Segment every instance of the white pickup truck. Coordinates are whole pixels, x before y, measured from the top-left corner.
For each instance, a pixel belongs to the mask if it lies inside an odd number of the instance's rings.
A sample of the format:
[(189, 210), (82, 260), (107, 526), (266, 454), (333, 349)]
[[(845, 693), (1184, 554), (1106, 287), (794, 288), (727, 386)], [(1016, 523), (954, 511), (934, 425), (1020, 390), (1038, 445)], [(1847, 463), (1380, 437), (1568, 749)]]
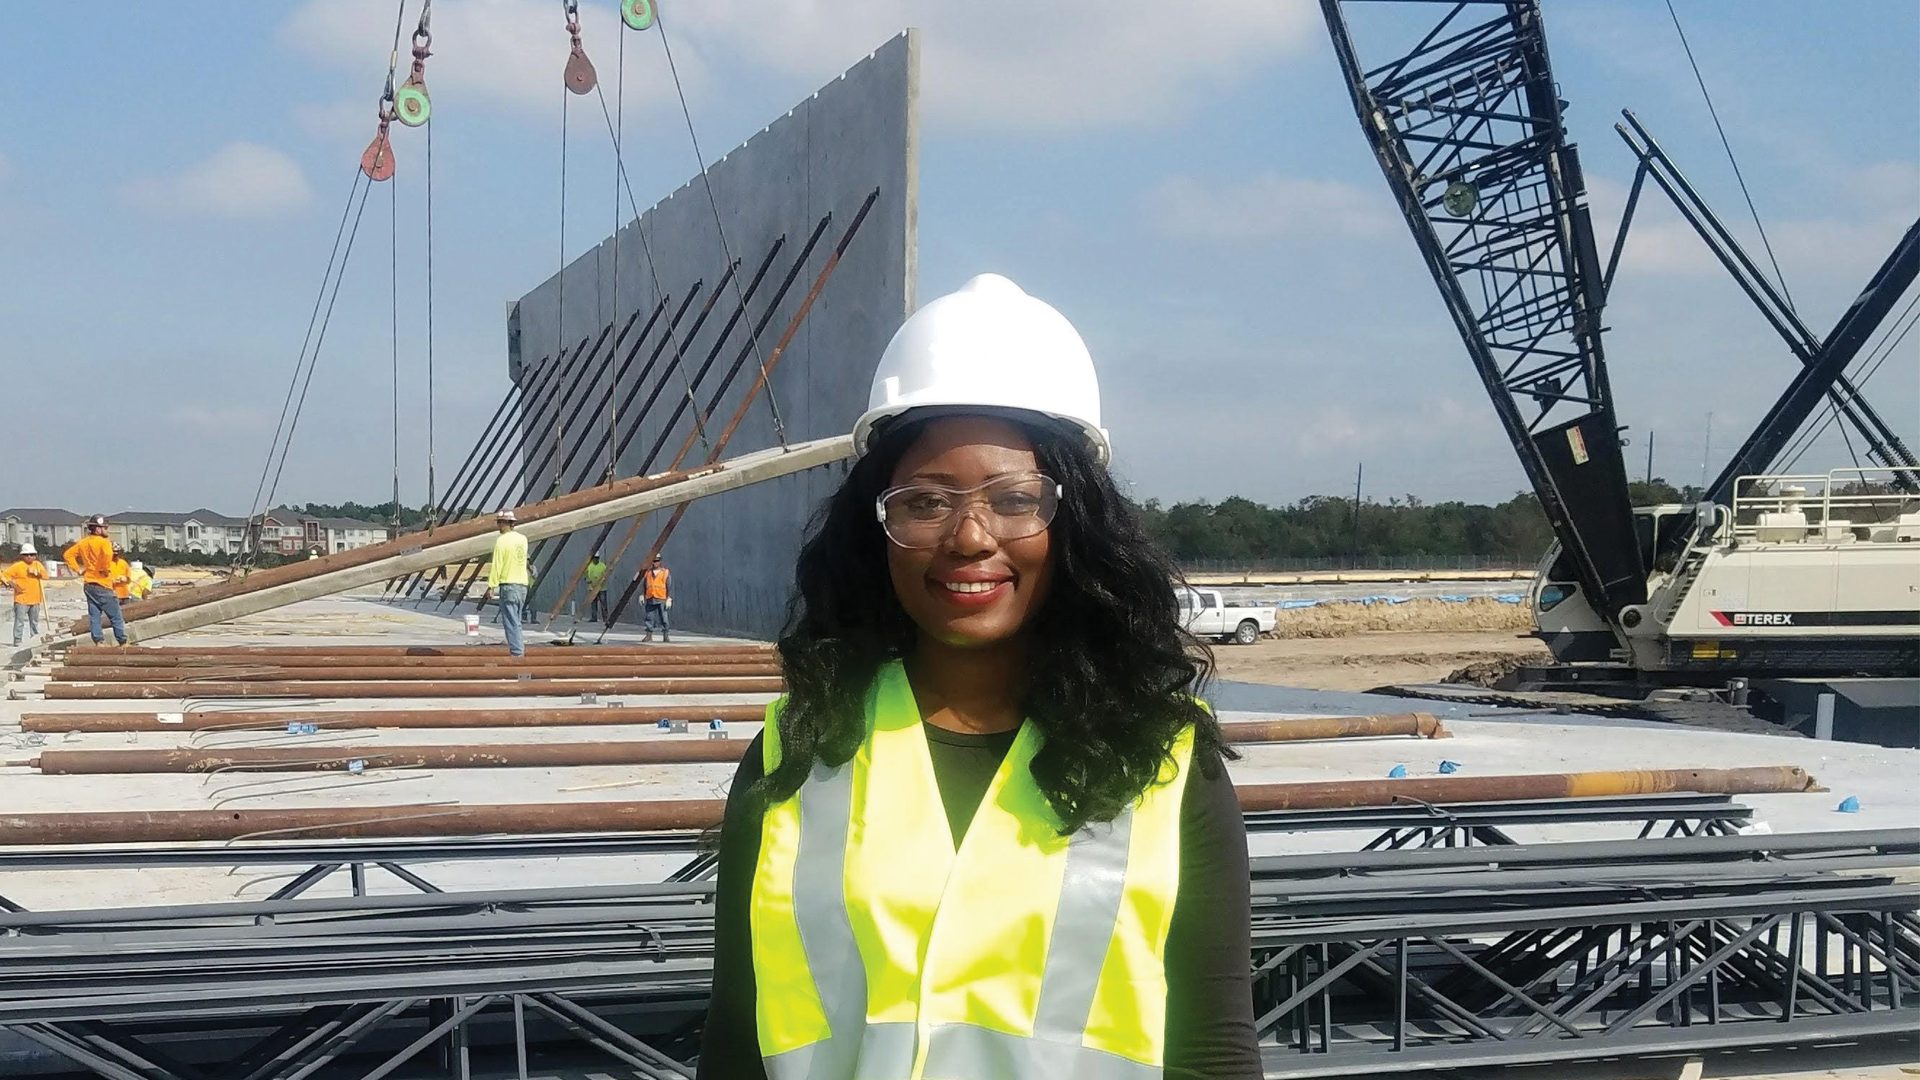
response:
[(1275, 609), (1270, 606), (1229, 606), (1218, 590), (1187, 588), (1182, 591), (1183, 623), (1194, 636), (1245, 645), (1255, 644), (1262, 633), (1274, 630), (1276, 623)]

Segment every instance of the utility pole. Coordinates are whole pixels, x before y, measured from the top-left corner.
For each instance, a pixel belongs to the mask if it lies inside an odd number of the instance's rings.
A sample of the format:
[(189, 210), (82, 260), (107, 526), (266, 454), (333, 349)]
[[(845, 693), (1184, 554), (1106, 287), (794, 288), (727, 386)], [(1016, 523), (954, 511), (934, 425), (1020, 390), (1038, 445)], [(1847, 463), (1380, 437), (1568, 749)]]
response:
[(1351, 553), (1356, 565), (1359, 557), (1360, 541), (1360, 516), (1362, 485), (1364, 462), (1357, 463), (1355, 493), (1353, 503), (1352, 528), (1353, 533)]
[(1700, 476), (1700, 490), (1705, 491), (1707, 476), (1711, 454), (1711, 439), (1713, 414), (1710, 410), (1706, 415), (1704, 445)]
[(1645, 481), (1650, 485), (1653, 479), (1654, 465), (1655, 432), (1650, 429), (1648, 433), (1647, 462), (1646, 466)]

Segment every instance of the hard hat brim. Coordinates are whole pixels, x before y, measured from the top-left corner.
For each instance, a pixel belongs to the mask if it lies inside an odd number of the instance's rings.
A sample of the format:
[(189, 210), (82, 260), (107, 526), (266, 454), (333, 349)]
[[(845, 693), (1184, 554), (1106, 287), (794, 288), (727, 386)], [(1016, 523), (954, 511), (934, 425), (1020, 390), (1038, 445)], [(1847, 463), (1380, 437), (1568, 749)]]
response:
[(881, 432), (896, 423), (959, 416), (985, 416), (1023, 424), (1058, 428), (1082, 434), (1098, 465), (1109, 465), (1111, 458), (1110, 438), (1105, 429), (1087, 424), (1075, 418), (1028, 409), (957, 402), (886, 406), (869, 410), (859, 418), (852, 433), (857, 455), (863, 456), (871, 450)]

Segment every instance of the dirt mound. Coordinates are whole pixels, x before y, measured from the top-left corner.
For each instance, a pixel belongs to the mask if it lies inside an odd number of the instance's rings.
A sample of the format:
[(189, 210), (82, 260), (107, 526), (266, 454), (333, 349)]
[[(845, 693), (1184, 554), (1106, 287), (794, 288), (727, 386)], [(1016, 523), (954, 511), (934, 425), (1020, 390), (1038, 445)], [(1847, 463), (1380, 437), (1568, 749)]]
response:
[(1487, 631), (1524, 631), (1531, 628), (1530, 614), (1524, 604), (1505, 604), (1490, 598), (1453, 602), (1421, 598), (1400, 603), (1328, 603), (1309, 608), (1278, 611), (1274, 636), (1282, 639), (1303, 638), (1330, 638), (1372, 632)]
[(1510, 655), (1494, 655), (1490, 654), (1454, 670), (1440, 681), (1447, 683), (1472, 685), (1484, 688), (1495, 688), (1522, 666), (1539, 661), (1537, 657)]

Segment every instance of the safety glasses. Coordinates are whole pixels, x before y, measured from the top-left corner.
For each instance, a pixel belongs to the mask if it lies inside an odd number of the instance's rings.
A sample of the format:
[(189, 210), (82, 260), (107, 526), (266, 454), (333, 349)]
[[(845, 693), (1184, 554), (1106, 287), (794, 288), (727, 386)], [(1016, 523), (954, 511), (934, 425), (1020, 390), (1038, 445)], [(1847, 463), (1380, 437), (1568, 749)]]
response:
[(1047, 529), (1056, 515), (1063, 490), (1059, 484), (1041, 473), (1027, 473), (1002, 476), (965, 490), (930, 484), (905, 485), (884, 491), (876, 501), (876, 515), (890, 541), (905, 549), (923, 549), (937, 546), (947, 538), (963, 516), (973, 516), (996, 540), (1009, 541), (1031, 537)]

